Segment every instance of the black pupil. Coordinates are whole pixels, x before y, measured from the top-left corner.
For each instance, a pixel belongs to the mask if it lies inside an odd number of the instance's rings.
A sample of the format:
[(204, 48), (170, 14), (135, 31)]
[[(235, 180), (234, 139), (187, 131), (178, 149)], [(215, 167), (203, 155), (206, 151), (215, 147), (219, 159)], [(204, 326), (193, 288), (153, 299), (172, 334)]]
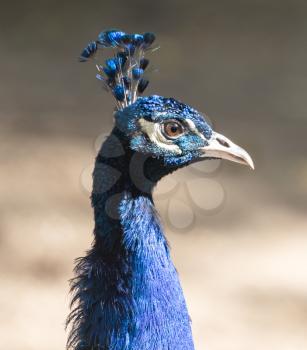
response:
[(174, 124), (172, 124), (171, 127), (171, 132), (175, 134), (176, 132), (177, 134), (178, 129), (178, 125)]

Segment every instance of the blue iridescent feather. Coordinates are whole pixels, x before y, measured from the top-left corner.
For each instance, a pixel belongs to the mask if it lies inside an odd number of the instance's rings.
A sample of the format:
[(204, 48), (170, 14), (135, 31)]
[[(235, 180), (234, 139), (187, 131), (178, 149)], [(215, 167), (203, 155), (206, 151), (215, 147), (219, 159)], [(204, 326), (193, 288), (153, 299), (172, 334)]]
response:
[[(92, 247), (83, 258), (78, 258), (75, 269), (75, 277), (71, 282), (71, 290), (73, 295), (70, 314), (67, 321), (70, 331), (67, 348), (77, 350), (194, 350), (190, 321), (185, 301), (176, 270), (171, 260), (169, 248), (153, 203), (152, 192), (158, 181), (178, 168), (188, 165), (200, 157), (200, 148), (205, 146), (212, 133), (211, 128), (196, 110), (171, 98), (156, 96), (141, 97), (148, 84), (148, 80), (143, 77), (149, 61), (143, 56), (156, 38), (153, 33), (137, 34), (126, 34), (120, 31), (112, 30), (100, 33), (97, 41), (101, 47), (115, 51), (114, 56), (105, 60), (105, 65), (97, 64), (98, 76), (114, 96), (117, 102), (117, 111), (115, 115), (115, 125), (110, 135), (103, 144), (97, 156), (93, 176), (92, 204), (95, 218), (94, 239)], [(161, 147), (142, 132), (141, 125), (145, 123), (160, 125), (167, 119), (177, 120), (188, 126), (183, 138), (172, 140), (174, 148), (181, 154), (176, 154), (171, 150)], [(187, 129), (189, 124), (198, 129), (199, 134)], [(131, 46), (136, 56), (131, 57)]]
[[(106, 59), (104, 66), (96, 62), (96, 66), (98, 70), (97, 78), (102, 81), (105, 87), (112, 91), (117, 103), (117, 108), (122, 109), (130, 104), (134, 103), (139, 95), (142, 95), (148, 85), (148, 79), (140, 79), (149, 63), (149, 60), (145, 58), (145, 54), (151, 47), (155, 39), (155, 35), (149, 32), (142, 34), (128, 34), (116, 29), (101, 32), (98, 36), (97, 40), (89, 43), (82, 52), (80, 56), (80, 61), (84, 62), (90, 59), (97, 59), (97, 54), (99, 50), (104, 52), (108, 49), (113, 53), (113, 57)], [(121, 94), (114, 94), (114, 84), (121, 85), (125, 95), (123, 99)], [(127, 84), (130, 80), (134, 80), (134, 84)]]
[[(94, 60), (98, 71), (97, 77), (115, 98), (117, 109), (114, 114), (114, 126), (112, 132), (103, 143), (96, 159), (93, 175), (93, 188), (91, 198), (95, 221), (93, 245), (83, 258), (76, 259), (75, 276), (71, 281), (72, 302), (67, 324), (70, 330), (67, 348), (74, 350), (194, 350), (190, 320), (177, 272), (170, 258), (170, 251), (158, 216), (156, 212), (152, 195), (154, 188), (160, 179), (178, 169), (204, 159), (223, 158), (254, 166), (248, 153), (222, 135), (213, 130), (204, 116), (191, 107), (174, 99), (157, 96), (141, 96), (150, 82), (143, 76), (150, 61), (143, 56), (152, 46), (156, 36), (152, 33), (130, 34), (115, 29), (101, 32), (96, 41), (90, 42), (79, 56), (81, 61)], [(104, 64), (99, 63), (97, 53), (106, 51), (111, 52), (111, 56), (104, 59)]]
[[(207, 141), (211, 136), (212, 130), (201, 115), (194, 109), (173, 99), (159, 96), (138, 97), (136, 102), (115, 113), (115, 126), (111, 134), (102, 145), (97, 157), (93, 177), (92, 204), (95, 216), (94, 241), (92, 248), (85, 257), (78, 259), (75, 271), (76, 276), (71, 283), (73, 297), (71, 306), (72, 311), (68, 319), (71, 330), (67, 348), (78, 350), (115, 350), (119, 349), (132, 350), (194, 350), (189, 316), (176, 270), (171, 260), (169, 248), (153, 203), (152, 192), (156, 184), (161, 178), (177, 169), (193, 162), (199, 155), (199, 148), (205, 146)], [(186, 132), (184, 138), (175, 142), (182, 152), (180, 156), (159, 148), (140, 132), (140, 118), (159, 125), (169, 118), (184, 122), (187, 118), (199, 131), (204, 137), (199, 137), (192, 132)]]

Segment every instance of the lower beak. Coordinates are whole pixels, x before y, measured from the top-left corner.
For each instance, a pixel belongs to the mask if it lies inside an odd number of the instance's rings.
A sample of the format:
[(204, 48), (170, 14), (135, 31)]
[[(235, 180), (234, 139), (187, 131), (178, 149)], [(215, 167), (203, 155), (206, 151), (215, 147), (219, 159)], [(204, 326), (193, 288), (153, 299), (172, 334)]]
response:
[(242, 148), (235, 144), (227, 138), (219, 133), (213, 132), (211, 137), (208, 141), (208, 145), (200, 149), (203, 153), (202, 157), (207, 158), (217, 158), (226, 159), (235, 162), (247, 165), (252, 169), (254, 169), (254, 164), (252, 159), (248, 153)]

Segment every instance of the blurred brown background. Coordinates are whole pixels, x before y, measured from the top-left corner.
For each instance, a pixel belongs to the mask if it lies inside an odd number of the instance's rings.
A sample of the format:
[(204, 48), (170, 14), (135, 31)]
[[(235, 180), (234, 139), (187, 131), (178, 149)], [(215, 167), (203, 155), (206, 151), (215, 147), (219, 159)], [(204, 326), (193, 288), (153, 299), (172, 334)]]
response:
[(307, 350), (307, 157), (306, 126), (307, 2), (303, 0), (163, 1), (49, 1), (30, 0), (3, 2), (0, 15), (0, 72), (0, 155), (1, 167), (0, 202), (0, 350), (46, 350), (65, 349), (64, 321), (68, 310), (68, 280), (72, 275), (73, 259), (83, 254), (90, 244), (93, 225), (86, 174), (95, 157), (95, 141), (111, 129), (114, 100), (100, 89), (92, 64), (79, 64), (76, 59), (81, 49), (103, 29), (116, 26), (126, 31), (156, 31), (161, 50), (151, 56), (159, 72), (151, 75), (151, 84), (148, 92), (175, 97), (208, 114), (214, 122), (215, 128), (246, 148), (254, 158), (256, 168), (254, 172), (244, 167), (224, 162), (216, 172), (183, 170), (168, 179), (182, 184), (192, 179), (203, 179), (193, 185), (205, 207), (217, 198), (209, 183), (224, 187), (226, 199), (213, 216), (196, 212), (191, 227), (182, 233), (169, 224), (166, 207), (172, 199), (172, 215), (181, 218), (185, 213), (182, 203), (189, 206), (190, 202), (179, 192), (157, 200), (189, 305), (197, 350)]

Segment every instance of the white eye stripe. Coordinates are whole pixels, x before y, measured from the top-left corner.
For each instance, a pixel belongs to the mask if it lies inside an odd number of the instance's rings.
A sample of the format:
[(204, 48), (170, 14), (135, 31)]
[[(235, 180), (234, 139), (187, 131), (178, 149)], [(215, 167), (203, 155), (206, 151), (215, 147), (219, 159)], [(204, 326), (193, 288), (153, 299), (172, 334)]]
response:
[(188, 124), (190, 130), (194, 133), (200, 137), (205, 140), (205, 136), (201, 133), (199, 131), (192, 120), (190, 119), (186, 119), (186, 123)]
[(168, 139), (163, 135), (161, 131), (161, 127), (159, 123), (152, 122), (148, 121), (143, 118), (142, 117), (139, 121), (142, 130), (149, 138), (149, 139), (159, 147), (171, 152), (178, 154), (181, 154), (182, 152), (179, 146), (175, 145), (172, 140)]

